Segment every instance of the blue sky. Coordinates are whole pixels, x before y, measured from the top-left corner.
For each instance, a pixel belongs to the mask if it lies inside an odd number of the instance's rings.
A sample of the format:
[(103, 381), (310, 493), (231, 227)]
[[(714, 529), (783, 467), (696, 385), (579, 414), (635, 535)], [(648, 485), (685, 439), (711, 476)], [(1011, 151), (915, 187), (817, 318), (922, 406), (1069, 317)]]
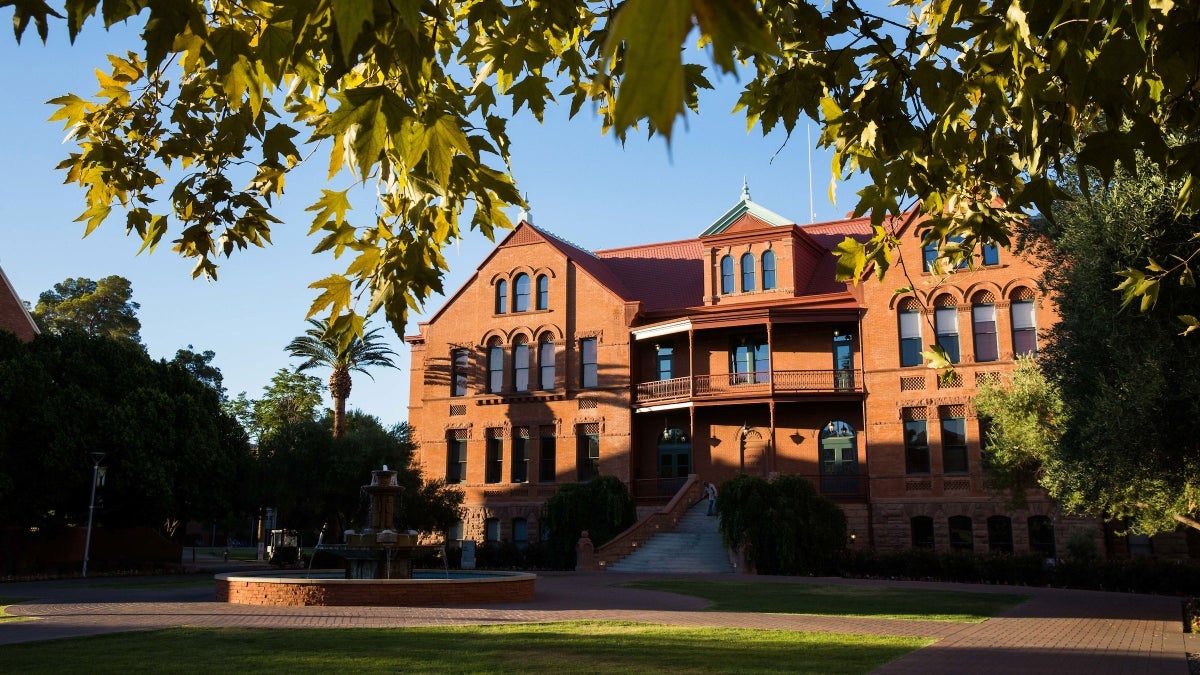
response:
[[(82, 224), (73, 222), (84, 207), (80, 188), (62, 184), (62, 174), (53, 167), (73, 150), (59, 122), (46, 122), (53, 110), (45, 101), (68, 92), (89, 95), (96, 89), (93, 69), (107, 69), (106, 53), (138, 48), (128, 29), (105, 33), (92, 26), (75, 46), (67, 45), (65, 30), (53, 30), (47, 47), (42, 45), (31, 28), (22, 46), (0, 37), (0, 58), (7, 63), (0, 152), (5, 158), (0, 175), (0, 263), (22, 298), (35, 304), (38, 294), (67, 277), (121, 275), (131, 280), (146, 347), (153, 358), (168, 357), (189, 344), (198, 351), (213, 350), (231, 396), (243, 391), (256, 398), (276, 369), (295, 366), (282, 348), (305, 329), (304, 317), (315, 294), (307, 284), (344, 268), (344, 262), (309, 254), (315, 242), (304, 237), (312, 216), (303, 212), (321, 187), (346, 188), (350, 178), (342, 177), (326, 187), (323, 157), (306, 176), (292, 177), (276, 215), (285, 221), (273, 229), (273, 247), (240, 252), (221, 263), (218, 282), (190, 278), (191, 263), (173, 254), (165, 243), (156, 253), (136, 255), (141, 241), (126, 238), (120, 221), (108, 222), (84, 240)], [(813, 148), (810, 203), (809, 148), (804, 127), (787, 143), (779, 130), (764, 139), (758, 129), (747, 132), (744, 116), (729, 113), (737, 97), (737, 83), (727, 77), (701, 99), (703, 114), (683, 121), (671, 145), (633, 132), (623, 148), (610, 136), (601, 136), (598, 122), (585, 111), (569, 122), (566, 108), (548, 108), (543, 126), (525, 114), (510, 124), (514, 174), (538, 225), (586, 249), (601, 249), (694, 237), (738, 201), (745, 176), (754, 201), (796, 222), (808, 222), (810, 209), (818, 222), (842, 217), (854, 207), (853, 187), (839, 185), (836, 206), (829, 199), (829, 156)], [(356, 374), (349, 404), (392, 424), (407, 419), (409, 356), (401, 339), (388, 329), (388, 341), (399, 354), (400, 370), (375, 371), (375, 380)], [(448, 294), (458, 289), (494, 245), (476, 232), (446, 253), (451, 269), (444, 283)], [(435, 297), (422, 313), (412, 316), (405, 333), (416, 333), (416, 322), (438, 310), (444, 299)]]

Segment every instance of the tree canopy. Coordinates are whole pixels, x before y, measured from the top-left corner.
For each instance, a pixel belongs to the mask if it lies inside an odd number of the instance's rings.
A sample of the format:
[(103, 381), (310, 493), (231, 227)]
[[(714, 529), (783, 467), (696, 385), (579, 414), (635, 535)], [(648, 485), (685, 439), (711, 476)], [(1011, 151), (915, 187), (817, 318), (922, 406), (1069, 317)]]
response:
[(140, 322), (135, 314), (141, 305), (132, 301), (132, 286), (129, 280), (112, 274), (97, 281), (81, 277), (67, 279), (41, 294), (32, 314), (40, 329), (48, 333), (59, 334), (74, 330), (89, 335), (128, 340), (140, 344)]
[(240, 392), (238, 396), (224, 403), (224, 410), (239, 422), (252, 439), (260, 442), (288, 426), (318, 421), (322, 402), (320, 379), (281, 367), (273, 376), (270, 382), (263, 389), (263, 396), (259, 399), (249, 399), (245, 392)]
[[(588, 105), (619, 138), (638, 126), (669, 140), (681, 117), (699, 107), (698, 93), (715, 74), (735, 74), (742, 89), (737, 109), (764, 132), (813, 119), (820, 127), (820, 144), (833, 151), (834, 178), (867, 175), (853, 212), (871, 215), (876, 233), (865, 245), (847, 239), (838, 249), (840, 276), (858, 279), (869, 264), (882, 276), (893, 263), (897, 214), (928, 215), (920, 231), (952, 257), (986, 242), (1009, 244), (1014, 222), (1033, 211), (1049, 214), (1063, 157), (1074, 156), (1077, 171), (1108, 179), (1138, 151), (1178, 185), (1172, 201), (1181, 214), (1197, 211), (1197, 149), (1200, 4), (1195, 0), (1004, 0), (899, 0), (886, 8), (853, 0), (568, 0), (514, 4), (503, 0), (271, 1), (62, 0), (59, 10), (43, 2), (10, 2), (18, 40), (32, 23), (42, 40), (60, 18), (72, 40), (89, 22), (142, 24), (142, 44), (110, 58), (93, 96), (66, 94), (52, 101), (77, 148), (61, 164), (67, 179), (83, 188), (85, 232), (114, 216), (149, 250), (168, 238), (174, 251), (195, 261), (194, 274), (216, 276), (218, 256), (270, 243), (274, 204), (291, 173), (311, 157), (341, 183), (323, 191), (310, 206), (317, 252), (346, 258), (344, 271), (316, 281), (310, 315), (327, 314), (336, 335), (362, 334), (362, 318), (380, 310), (401, 331), (408, 311), (442, 289), (443, 249), (468, 225), (488, 235), (511, 225), (503, 209), (521, 203), (509, 164), (508, 118), (523, 113), (541, 119), (550, 101), (568, 100), (572, 117)], [(350, 191), (362, 183), (376, 188), (379, 203), (369, 216), (351, 215)], [(1166, 273), (1188, 273), (1186, 264), (1143, 271), (1132, 292), (1146, 297)], [(1171, 131), (1191, 139), (1179, 146), (1166, 142)]]

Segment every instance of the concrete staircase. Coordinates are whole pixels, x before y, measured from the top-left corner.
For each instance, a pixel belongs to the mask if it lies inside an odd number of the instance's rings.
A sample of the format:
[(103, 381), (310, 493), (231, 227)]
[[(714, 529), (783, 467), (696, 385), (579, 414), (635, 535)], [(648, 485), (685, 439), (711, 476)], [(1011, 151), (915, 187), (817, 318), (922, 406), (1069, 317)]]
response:
[(621, 560), (608, 566), (608, 570), (614, 572), (670, 573), (734, 573), (734, 568), (722, 543), (717, 517), (705, 515), (707, 510), (707, 499), (702, 499), (690, 508), (679, 521), (674, 531), (658, 533), (645, 542), (633, 553)]

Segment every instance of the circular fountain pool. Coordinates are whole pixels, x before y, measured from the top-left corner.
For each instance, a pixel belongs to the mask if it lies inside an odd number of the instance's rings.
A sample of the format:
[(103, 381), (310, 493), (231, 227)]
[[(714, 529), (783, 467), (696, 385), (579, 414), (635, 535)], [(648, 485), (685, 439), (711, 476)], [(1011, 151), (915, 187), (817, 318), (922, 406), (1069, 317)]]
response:
[(427, 606), (501, 603), (533, 600), (536, 575), (524, 572), (416, 570), (411, 579), (346, 579), (343, 570), (302, 570), (293, 572), (285, 571), (237, 572), (216, 574), (216, 600), (237, 604), (286, 606)]

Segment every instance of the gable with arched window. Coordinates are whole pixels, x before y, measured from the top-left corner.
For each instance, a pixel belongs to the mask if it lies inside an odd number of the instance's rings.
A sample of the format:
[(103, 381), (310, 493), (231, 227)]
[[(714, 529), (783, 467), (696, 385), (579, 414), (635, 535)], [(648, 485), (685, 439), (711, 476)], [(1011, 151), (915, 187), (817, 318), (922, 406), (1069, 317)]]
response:
[(741, 256), (740, 265), (741, 263), (741, 292), (747, 292), (754, 291), (756, 288), (755, 256), (748, 252)]

